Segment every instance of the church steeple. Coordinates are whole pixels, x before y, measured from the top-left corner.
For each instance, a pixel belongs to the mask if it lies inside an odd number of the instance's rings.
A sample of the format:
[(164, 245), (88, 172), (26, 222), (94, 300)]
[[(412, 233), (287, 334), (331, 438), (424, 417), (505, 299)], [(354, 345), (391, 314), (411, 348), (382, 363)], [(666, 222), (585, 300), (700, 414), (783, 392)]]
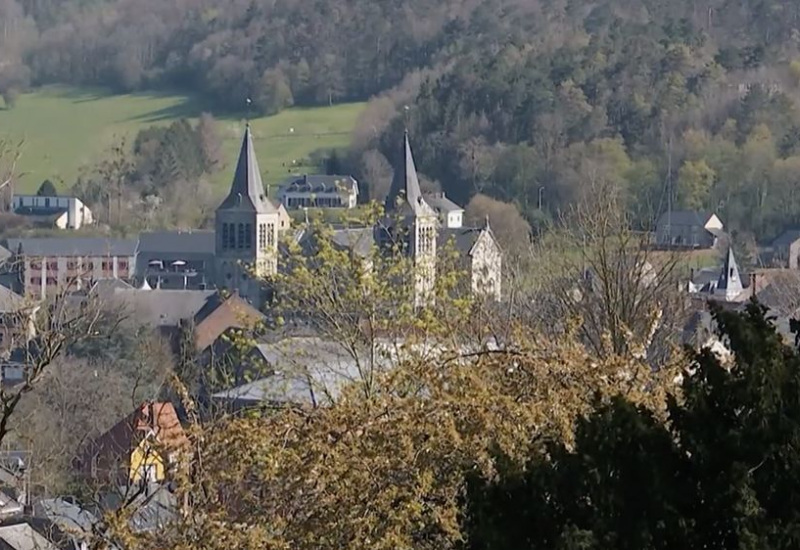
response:
[(218, 209), (225, 209), (246, 210), (258, 213), (272, 213), (277, 211), (266, 197), (253, 144), (251, 128), (248, 122), (246, 127), (233, 180), (229, 194)]
[(390, 190), (385, 202), (385, 212), (389, 212), (409, 210), (415, 216), (435, 214), (422, 196), (417, 173), (407, 131), (405, 131), (400, 162), (396, 167)]
[(734, 255), (732, 243), (729, 247), (718, 281), (715, 293), (723, 296), (727, 300), (732, 300), (742, 293), (743, 286), (738, 266)]

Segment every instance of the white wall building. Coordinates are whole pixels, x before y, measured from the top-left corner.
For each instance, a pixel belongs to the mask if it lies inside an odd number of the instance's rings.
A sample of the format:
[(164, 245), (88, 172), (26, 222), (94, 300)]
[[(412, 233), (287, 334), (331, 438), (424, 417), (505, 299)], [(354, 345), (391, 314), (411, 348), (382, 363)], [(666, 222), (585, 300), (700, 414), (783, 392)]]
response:
[(61, 229), (77, 229), (93, 223), (92, 211), (79, 199), (75, 197), (55, 196), (21, 195), (15, 194), (12, 199), (12, 207), (15, 213), (25, 216), (35, 216), (39, 217), (54, 216), (54, 225)]
[(277, 197), (280, 202), (288, 209), (308, 207), (323, 208), (344, 208), (351, 209), (356, 206), (359, 192), (358, 183), (352, 176), (332, 175), (304, 175), (294, 177), (281, 185)]

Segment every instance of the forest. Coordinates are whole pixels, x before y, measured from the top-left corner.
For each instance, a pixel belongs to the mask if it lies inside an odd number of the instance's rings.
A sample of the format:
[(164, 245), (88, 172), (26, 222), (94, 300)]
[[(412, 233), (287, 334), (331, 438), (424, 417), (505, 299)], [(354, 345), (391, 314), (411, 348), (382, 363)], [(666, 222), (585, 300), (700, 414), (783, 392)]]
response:
[(385, 194), (399, 136), (404, 125), (411, 133), (419, 170), (456, 201), (465, 205), (477, 194), (514, 204), (533, 229), (545, 227), (595, 186), (612, 189), (624, 197), (634, 226), (647, 230), (670, 202), (675, 208), (714, 210), (733, 231), (764, 242), (800, 221), (800, 4), (789, 0), (680, 0), (635, 2), (628, 0), (492, 0), (442, 1), (229, 0), (223, 4), (209, 0), (0, 0), (0, 91), (9, 107), (19, 92), (46, 83), (108, 86), (119, 92), (146, 89), (178, 89), (199, 92), (217, 112), (245, 112), (248, 98), (255, 113), (275, 113), (284, 108), (370, 99), (343, 165), (367, 185), (365, 197), (380, 198)]

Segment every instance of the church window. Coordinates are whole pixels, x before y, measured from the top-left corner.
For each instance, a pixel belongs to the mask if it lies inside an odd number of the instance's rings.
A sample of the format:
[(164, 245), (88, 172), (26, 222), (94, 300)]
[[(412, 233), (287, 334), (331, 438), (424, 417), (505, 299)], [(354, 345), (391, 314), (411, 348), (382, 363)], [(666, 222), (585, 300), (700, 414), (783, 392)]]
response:
[(229, 226), (228, 233), (228, 244), (227, 249), (236, 249), (236, 243), (235, 224), (230, 224), (225, 224)]
[(244, 248), (245, 244), (245, 224), (239, 222), (238, 227), (238, 248), (240, 249)]
[(275, 245), (275, 225), (271, 223), (267, 227), (267, 248), (272, 249)]
[(228, 247), (229, 231), (229, 227), (227, 223), (223, 223), (222, 226), (222, 248), (225, 249)]
[(262, 223), (263, 224), (259, 224), (259, 235), (258, 242), (259, 250), (263, 250), (266, 249), (266, 241), (267, 243), (266, 234), (266, 225)]
[(249, 250), (250, 249), (252, 249), (252, 224), (246, 224), (245, 235), (245, 248)]

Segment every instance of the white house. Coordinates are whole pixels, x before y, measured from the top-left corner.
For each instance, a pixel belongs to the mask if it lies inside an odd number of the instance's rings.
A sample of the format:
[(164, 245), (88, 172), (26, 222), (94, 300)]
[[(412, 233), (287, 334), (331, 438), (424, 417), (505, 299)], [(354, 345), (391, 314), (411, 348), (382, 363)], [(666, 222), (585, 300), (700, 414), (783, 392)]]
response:
[(43, 217), (53, 217), (53, 226), (63, 229), (77, 229), (93, 223), (92, 211), (79, 199), (75, 197), (55, 196), (21, 195), (14, 194), (12, 201), (12, 207), (15, 213), (22, 216)]
[(440, 227), (451, 229), (461, 228), (463, 224), (464, 209), (459, 206), (446, 197), (443, 192), (430, 194), (424, 196), (425, 201), (436, 211), (439, 217)]
[(308, 207), (331, 208), (345, 208), (350, 209), (356, 206), (359, 192), (358, 183), (352, 176), (332, 175), (304, 175), (294, 177), (281, 185), (277, 197), (280, 202), (288, 209)]

